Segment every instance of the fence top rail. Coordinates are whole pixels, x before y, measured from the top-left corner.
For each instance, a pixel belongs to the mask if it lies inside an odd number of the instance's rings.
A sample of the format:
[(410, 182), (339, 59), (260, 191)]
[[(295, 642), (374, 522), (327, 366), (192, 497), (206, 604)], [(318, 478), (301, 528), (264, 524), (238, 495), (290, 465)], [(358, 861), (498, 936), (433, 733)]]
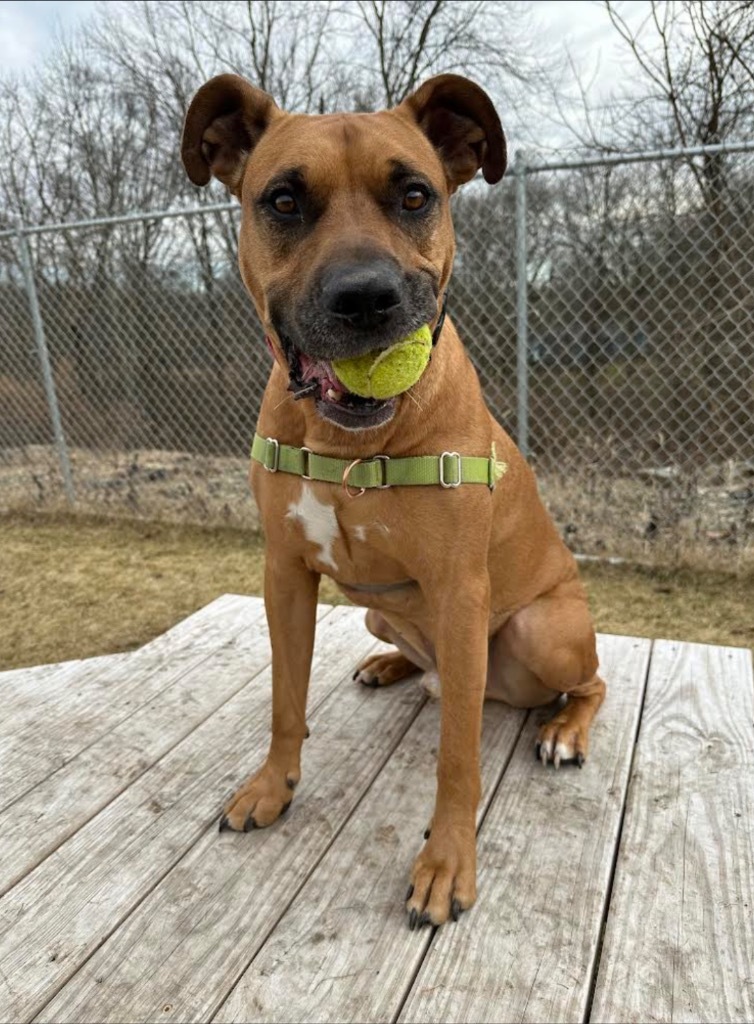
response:
[(513, 173), (530, 175), (546, 171), (576, 169), (597, 166), (628, 164), (677, 159), (698, 156), (754, 151), (754, 140), (691, 147), (662, 149), (640, 152), (607, 154), (554, 161), (527, 163), (523, 157), (514, 164)]
[[(511, 169), (512, 175), (528, 175), (557, 170), (580, 169), (596, 166), (616, 165), (675, 159), (698, 156), (754, 151), (754, 140), (693, 147), (663, 149), (641, 152), (605, 154), (588, 157), (551, 161), (528, 163), (521, 153)], [(240, 211), (240, 205), (234, 202), (227, 202), (179, 209), (146, 211), (68, 222), (32, 225), (19, 225), (13, 228), (0, 230), (0, 239), (21, 235), (34, 235), (133, 222), (161, 220), (217, 212)]]
[(69, 222), (64, 222), (27, 226), (21, 225), (16, 228), (0, 230), (0, 238), (20, 235), (33, 235), (139, 221), (152, 221), (206, 213), (232, 211), (241, 209), (240, 204), (233, 202), (228, 202), (187, 208), (156, 211), (148, 211)]

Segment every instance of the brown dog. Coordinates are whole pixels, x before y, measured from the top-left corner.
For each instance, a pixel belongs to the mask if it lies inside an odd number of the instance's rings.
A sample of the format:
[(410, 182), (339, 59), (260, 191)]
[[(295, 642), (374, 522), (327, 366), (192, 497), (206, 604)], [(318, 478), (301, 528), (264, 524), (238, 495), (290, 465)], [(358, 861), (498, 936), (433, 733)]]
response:
[[(475, 815), (480, 795), (479, 751), (483, 700), (487, 695), (519, 707), (537, 707), (567, 692), (564, 708), (539, 733), (539, 753), (543, 763), (583, 762), (588, 750), (588, 730), (606, 690), (597, 673), (594, 633), (576, 566), (538, 497), (533, 473), (484, 404), (479, 381), (451, 322), (440, 315), (455, 253), (449, 196), (481, 169), (490, 184), (502, 178), (506, 163), (505, 139), (492, 102), (478, 86), (459, 76), (434, 77), (394, 110), (370, 114), (294, 115), (280, 111), (270, 97), (236, 75), (221, 75), (204, 84), (190, 105), (184, 132), (182, 156), (191, 181), (204, 186), (213, 174), (242, 201), (239, 263), (276, 359), (259, 414), (259, 439), (250, 477), (266, 535), (265, 597), (273, 654), (273, 735), (267, 761), (231, 799), (220, 826), (239, 830), (270, 825), (290, 803), (300, 769), (319, 577), (325, 572), (352, 601), (367, 608), (367, 627), (399, 650), (368, 659), (358, 672), (361, 683), (387, 686), (419, 668), (440, 673), (443, 706), (432, 833), (415, 861), (407, 905), (411, 923), (442, 923), (475, 902)], [(388, 347), (425, 323), (433, 326), (436, 342), (429, 367), (408, 394), (382, 401), (361, 399), (345, 391), (330, 361)], [(420, 462), (434, 478), (385, 487), (414, 456), (433, 456)], [(455, 455), (473, 456), (490, 478), (465, 480), (469, 465)]]

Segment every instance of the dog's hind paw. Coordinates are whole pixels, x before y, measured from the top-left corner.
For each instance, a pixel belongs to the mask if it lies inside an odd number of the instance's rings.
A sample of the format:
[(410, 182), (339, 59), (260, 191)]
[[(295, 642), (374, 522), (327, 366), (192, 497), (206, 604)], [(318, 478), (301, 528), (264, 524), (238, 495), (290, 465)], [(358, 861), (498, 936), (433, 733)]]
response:
[(391, 651), (383, 654), (373, 655), (364, 660), (353, 674), (353, 679), (365, 686), (376, 688), (393, 684), (406, 678), (417, 671), (417, 667), (398, 651)]
[(544, 765), (552, 764), (556, 770), (562, 765), (577, 765), (580, 769), (585, 762), (588, 750), (588, 732), (581, 727), (573, 725), (568, 715), (563, 711), (541, 727), (535, 749), (535, 756)]

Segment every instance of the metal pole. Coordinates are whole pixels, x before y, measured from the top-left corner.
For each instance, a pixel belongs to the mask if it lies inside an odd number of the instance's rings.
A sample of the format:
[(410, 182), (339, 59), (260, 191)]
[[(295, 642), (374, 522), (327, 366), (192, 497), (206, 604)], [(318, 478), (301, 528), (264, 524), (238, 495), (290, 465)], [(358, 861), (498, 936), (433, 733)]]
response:
[(43, 322), (40, 311), (31, 255), (27, 238), (22, 228), (18, 229), (16, 235), (18, 242), (34, 332), (53, 429), (54, 437), (67, 500), (72, 506), (75, 502), (75, 495), (68, 452), (62, 427), (54, 380), (45, 335)]
[(526, 458), (529, 449), (528, 416), (529, 397), (528, 388), (528, 300), (527, 255), (526, 166), (523, 155), (520, 151), (516, 154), (514, 169), (516, 185), (516, 252), (517, 370), (517, 445)]

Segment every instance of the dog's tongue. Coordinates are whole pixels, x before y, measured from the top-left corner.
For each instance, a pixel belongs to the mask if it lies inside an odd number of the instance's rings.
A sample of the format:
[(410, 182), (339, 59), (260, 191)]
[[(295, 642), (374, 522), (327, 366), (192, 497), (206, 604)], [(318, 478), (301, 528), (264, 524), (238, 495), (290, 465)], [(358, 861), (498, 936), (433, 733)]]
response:
[(322, 360), (316, 360), (304, 353), (300, 353), (299, 360), (301, 371), (301, 379), (305, 383), (316, 378), (320, 385), (320, 397), (326, 401), (338, 402), (346, 392), (336, 376), (330, 361)]

